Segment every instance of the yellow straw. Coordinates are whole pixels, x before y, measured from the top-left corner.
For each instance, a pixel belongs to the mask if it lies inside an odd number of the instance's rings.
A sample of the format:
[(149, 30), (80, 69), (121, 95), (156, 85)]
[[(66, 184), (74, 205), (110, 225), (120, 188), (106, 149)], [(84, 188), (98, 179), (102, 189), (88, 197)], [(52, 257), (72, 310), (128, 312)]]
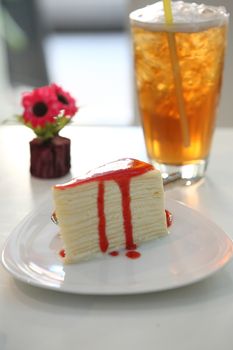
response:
[(173, 22), (173, 17), (172, 13), (171, 0), (163, 0), (163, 3), (165, 15), (165, 19), (167, 24), (172, 24)]
[[(174, 33), (168, 31), (168, 41), (171, 58), (172, 67), (173, 71), (175, 87), (176, 94), (180, 117), (181, 123), (184, 146), (187, 147), (190, 145), (190, 141), (188, 123), (185, 109), (185, 105), (183, 95), (182, 85), (182, 81), (179, 64), (177, 54), (176, 44), (175, 37)], [(173, 17), (172, 13), (171, 0), (163, 0), (163, 3), (166, 23), (170, 25), (173, 23)]]

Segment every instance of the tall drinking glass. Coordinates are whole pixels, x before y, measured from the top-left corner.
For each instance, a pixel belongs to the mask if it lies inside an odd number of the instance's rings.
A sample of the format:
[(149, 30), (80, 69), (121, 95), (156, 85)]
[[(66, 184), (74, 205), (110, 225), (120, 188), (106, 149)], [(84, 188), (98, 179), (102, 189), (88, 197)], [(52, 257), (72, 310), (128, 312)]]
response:
[[(138, 96), (138, 102), (148, 155), (152, 163), (161, 171), (164, 178), (173, 173), (179, 173), (182, 178), (191, 182), (195, 181), (204, 176), (208, 161), (213, 133), (215, 125), (216, 113), (220, 95), (228, 21), (229, 16), (224, 8), (186, 3), (179, 1), (172, 3), (173, 23), (169, 25), (165, 22), (164, 16), (163, 3), (160, 1), (154, 4), (132, 12), (130, 18), (134, 52), (135, 72)], [(178, 64), (175, 70), (171, 48), (171, 39), (175, 45), (176, 57)], [(182, 118), (179, 103), (179, 95), (183, 99), (185, 124)], [(176, 73), (180, 76), (181, 84), (177, 87), (175, 80)], [(184, 126), (186, 130), (186, 140), (184, 136)]]

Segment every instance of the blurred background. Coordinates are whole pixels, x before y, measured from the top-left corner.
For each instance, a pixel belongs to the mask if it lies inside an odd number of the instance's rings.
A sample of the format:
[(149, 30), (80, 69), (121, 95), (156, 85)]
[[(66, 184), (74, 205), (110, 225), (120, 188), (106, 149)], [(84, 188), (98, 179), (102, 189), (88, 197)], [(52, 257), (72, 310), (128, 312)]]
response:
[[(59, 84), (76, 98), (81, 108), (75, 121), (80, 125), (133, 125), (138, 123), (137, 110), (135, 100), (133, 65), (128, 18), (128, 14), (132, 10), (154, 2), (141, 0), (0, 0), (0, 123), (8, 123), (12, 121), (12, 115), (21, 112), (20, 97), (22, 92), (53, 82)], [(233, 70), (230, 66), (233, 56), (233, 19), (230, 23), (222, 95), (217, 124), (221, 126), (233, 126), (232, 105)], [(205, 0), (205, 4), (225, 6), (229, 12), (233, 14), (233, 0)]]

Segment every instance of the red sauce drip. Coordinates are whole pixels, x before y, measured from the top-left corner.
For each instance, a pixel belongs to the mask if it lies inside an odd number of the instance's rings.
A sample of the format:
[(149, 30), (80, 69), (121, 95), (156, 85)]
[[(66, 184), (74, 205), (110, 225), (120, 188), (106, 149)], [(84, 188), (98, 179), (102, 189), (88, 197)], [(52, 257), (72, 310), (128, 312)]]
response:
[(172, 213), (170, 211), (166, 210), (165, 211), (166, 215), (167, 227), (170, 227), (172, 223), (173, 219)]
[(65, 258), (66, 254), (65, 255), (65, 251), (63, 248), (59, 253), (59, 255), (63, 258)]
[(133, 239), (133, 232), (131, 216), (130, 199), (130, 183), (129, 178), (125, 178), (127, 179), (121, 179), (117, 181), (119, 187), (121, 191), (122, 199), (122, 200), (123, 222), (125, 235), (125, 245), (126, 249), (132, 249), (135, 245)]
[(126, 248), (129, 250), (136, 250), (137, 248), (137, 244), (133, 243), (135, 244), (132, 244), (130, 248)]
[(125, 254), (128, 258), (133, 259), (135, 259), (140, 258), (141, 254), (137, 251), (131, 250), (129, 251)]
[(109, 243), (106, 235), (106, 223), (104, 209), (104, 183), (101, 181), (100, 180), (98, 187), (98, 193), (97, 202), (98, 212), (99, 222), (98, 226), (99, 238), (99, 245), (100, 249), (102, 252), (106, 252), (108, 248)]
[[(99, 242), (101, 251), (104, 252), (108, 249), (108, 243), (105, 226), (106, 226), (104, 208), (104, 181), (112, 180), (117, 182), (121, 192), (122, 198), (122, 207), (123, 221), (125, 236), (125, 245), (128, 250), (136, 249), (136, 246), (133, 240), (133, 232), (131, 219), (130, 198), (130, 180), (132, 177), (140, 175), (154, 169), (153, 165), (134, 159), (127, 158), (109, 163), (94, 170), (87, 173), (85, 176), (74, 179), (70, 182), (63, 185), (56, 185), (55, 189), (63, 190), (94, 181), (99, 181), (97, 204), (98, 205), (99, 227)], [(136, 255), (141, 253), (134, 252)]]
[(114, 256), (114, 257), (119, 255), (119, 252), (117, 251), (113, 251), (109, 253), (109, 255)]

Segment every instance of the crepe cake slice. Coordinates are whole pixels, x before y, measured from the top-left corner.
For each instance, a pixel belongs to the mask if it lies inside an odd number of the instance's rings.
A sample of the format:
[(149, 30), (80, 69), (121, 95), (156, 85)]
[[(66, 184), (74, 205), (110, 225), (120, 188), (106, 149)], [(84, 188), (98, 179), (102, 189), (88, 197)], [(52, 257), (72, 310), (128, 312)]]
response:
[(124, 248), (129, 251), (134, 249), (143, 242), (151, 240), (168, 234), (164, 204), (164, 194), (161, 173), (150, 164), (130, 158), (125, 158), (104, 165), (90, 172), (67, 183), (54, 185), (53, 192), (56, 216), (59, 224), (61, 236), (64, 243), (64, 263), (70, 263), (92, 258), (99, 254), (109, 253)]

